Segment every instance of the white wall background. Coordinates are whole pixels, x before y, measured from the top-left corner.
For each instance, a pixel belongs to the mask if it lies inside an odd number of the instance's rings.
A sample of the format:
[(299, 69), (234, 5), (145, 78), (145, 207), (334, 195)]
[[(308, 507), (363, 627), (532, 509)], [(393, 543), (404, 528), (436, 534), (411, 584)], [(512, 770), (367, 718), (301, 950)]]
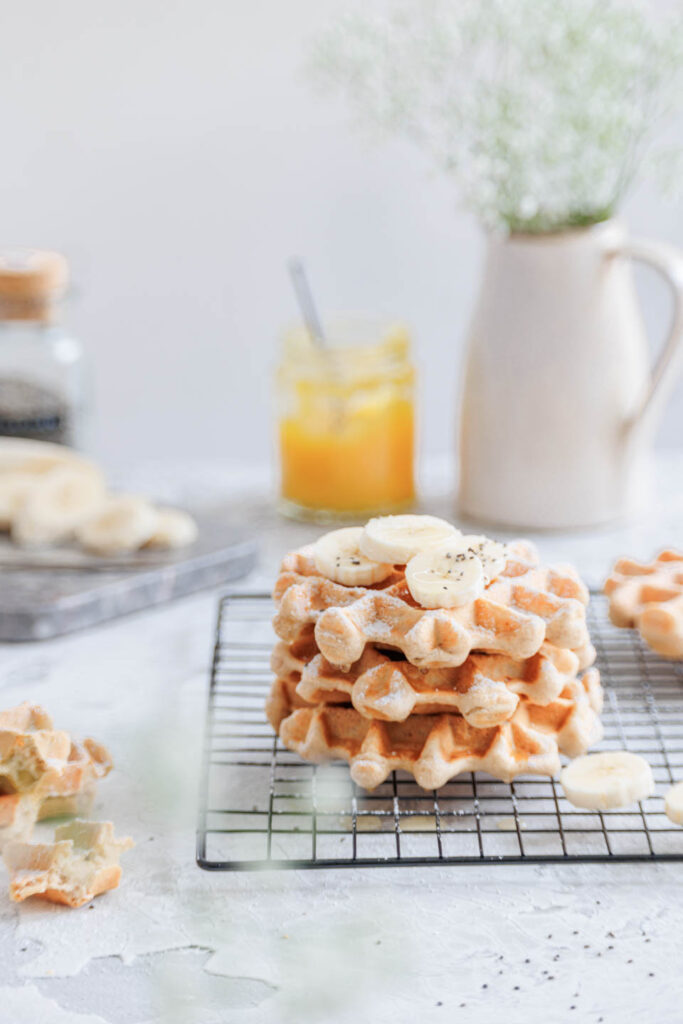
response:
[[(397, 313), (413, 324), (422, 376), (422, 447), (442, 452), (453, 440), (455, 383), (483, 245), (476, 226), (458, 207), (450, 183), (433, 175), (419, 154), (400, 144), (370, 152), (349, 127), (344, 106), (315, 96), (299, 72), (305, 40), (348, 5), (348, 0), (122, 0), (112, 4), (81, 0), (24, 0), (4, 5), (0, 41), (1, 152), (0, 189), (0, 244), (57, 247), (71, 257), (78, 290), (68, 316), (89, 350), (94, 369), (97, 419), (95, 445), (104, 458), (221, 456), (264, 461), (270, 454), (271, 418), (270, 385), (279, 328), (295, 313), (283, 262), (295, 251), (305, 256), (321, 306), (366, 308)], [(626, 213), (634, 231), (683, 244), (683, 212), (644, 188), (630, 200)], [(644, 276), (643, 295), (653, 334), (661, 338), (667, 321), (664, 287)], [(683, 386), (680, 382), (659, 431), (660, 444), (683, 444)]]

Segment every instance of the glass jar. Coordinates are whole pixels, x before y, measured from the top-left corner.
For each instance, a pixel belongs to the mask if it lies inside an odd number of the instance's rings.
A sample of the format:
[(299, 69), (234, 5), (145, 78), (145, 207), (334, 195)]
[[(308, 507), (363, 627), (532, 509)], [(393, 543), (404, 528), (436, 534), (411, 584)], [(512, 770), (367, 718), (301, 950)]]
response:
[(277, 378), (281, 510), (287, 515), (324, 522), (401, 511), (414, 503), (415, 372), (410, 356), (410, 337), (404, 326), (365, 316), (346, 315), (334, 318), (325, 328), (325, 346), (316, 345), (304, 325), (286, 331)]
[(78, 446), (83, 444), (84, 393), (85, 387), (83, 354), (80, 343), (57, 322), (58, 304), (64, 293), (68, 278), (68, 264), (59, 253), (36, 250), (14, 250), (0, 253), (0, 435), (21, 437)]

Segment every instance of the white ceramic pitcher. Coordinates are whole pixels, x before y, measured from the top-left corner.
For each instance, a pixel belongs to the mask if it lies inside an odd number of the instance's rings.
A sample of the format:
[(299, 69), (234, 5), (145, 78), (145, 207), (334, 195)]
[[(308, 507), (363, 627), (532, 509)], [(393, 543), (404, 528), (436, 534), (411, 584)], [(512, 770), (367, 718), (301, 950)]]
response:
[[(545, 528), (570, 528), (605, 522), (636, 513), (649, 498), (648, 458), (655, 419), (673, 382), (683, 337), (683, 256), (667, 245), (628, 239), (622, 223), (610, 221), (593, 227), (550, 236), (522, 235), (490, 239), (483, 282), (472, 323), (464, 379), (460, 432), (460, 511), (469, 517), (503, 525)], [(651, 370), (648, 349), (632, 277), (631, 259), (641, 260), (660, 270), (673, 288), (675, 304), (669, 337)]]

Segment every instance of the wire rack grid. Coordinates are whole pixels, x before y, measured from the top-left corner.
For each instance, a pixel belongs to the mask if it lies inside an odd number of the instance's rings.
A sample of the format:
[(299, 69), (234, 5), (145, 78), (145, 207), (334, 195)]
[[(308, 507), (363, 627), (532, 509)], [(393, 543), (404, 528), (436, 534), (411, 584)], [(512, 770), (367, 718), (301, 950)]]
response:
[(657, 793), (638, 805), (614, 811), (584, 811), (569, 804), (556, 780), (527, 776), (506, 785), (478, 772), (461, 775), (437, 791), (425, 792), (406, 773), (396, 772), (370, 794), (351, 782), (347, 764), (311, 765), (283, 747), (264, 716), (264, 704), (272, 679), (268, 661), (275, 639), (270, 622), (273, 608), (266, 594), (224, 596), (220, 601), (209, 695), (197, 840), (197, 864), (205, 870), (236, 870), (444, 864), (683, 860), (683, 829), (669, 821), (664, 812), (664, 795), (671, 784), (683, 778), (683, 662), (666, 662), (645, 647), (635, 631), (615, 629), (608, 621), (605, 598), (593, 594), (589, 610), (589, 624), (605, 691), (604, 738), (596, 750), (627, 749), (646, 757), (653, 769)]

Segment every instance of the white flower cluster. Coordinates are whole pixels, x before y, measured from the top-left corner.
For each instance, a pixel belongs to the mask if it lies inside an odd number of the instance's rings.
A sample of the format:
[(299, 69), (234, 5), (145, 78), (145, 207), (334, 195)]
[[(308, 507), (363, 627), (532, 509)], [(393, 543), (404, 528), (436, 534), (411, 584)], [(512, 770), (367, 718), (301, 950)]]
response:
[(683, 63), (683, 26), (677, 21), (657, 22), (635, 3), (614, 0), (398, 0), (386, 15), (368, 12), (346, 16), (314, 44), (310, 65), (320, 83), (343, 89), (361, 125), (376, 132), (407, 135), (424, 147), (456, 180), (465, 203), (488, 227), (540, 232), (593, 223), (610, 216), (643, 165), (653, 139), (680, 92)]

